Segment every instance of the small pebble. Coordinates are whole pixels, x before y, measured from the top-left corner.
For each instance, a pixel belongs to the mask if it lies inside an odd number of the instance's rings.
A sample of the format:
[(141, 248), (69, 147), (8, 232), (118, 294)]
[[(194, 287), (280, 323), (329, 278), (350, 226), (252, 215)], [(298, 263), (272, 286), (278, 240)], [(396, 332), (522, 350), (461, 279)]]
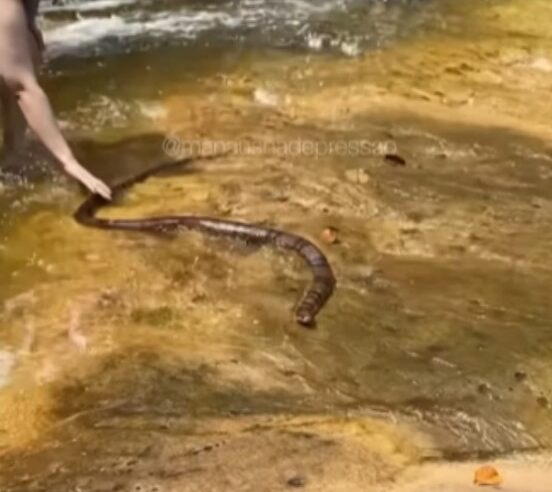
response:
[(527, 378), (527, 374), (524, 372), (520, 371), (516, 371), (514, 375), (516, 381), (518, 382), (522, 382), (526, 380)]
[(483, 383), (479, 385), (477, 389), (479, 394), (485, 395), (489, 394), (491, 390), (490, 386), (488, 384), (484, 383)]
[(305, 486), (306, 484), (306, 479), (299, 475), (297, 475), (287, 480), (287, 484), (289, 487), (300, 488)]
[(350, 169), (345, 172), (345, 176), (348, 181), (359, 184), (365, 184), (369, 182), (370, 178), (366, 171), (360, 168), (355, 169)]
[(546, 397), (542, 396), (537, 398), (537, 403), (543, 408), (548, 408), (549, 406), (549, 401)]
[(256, 102), (264, 106), (268, 106), (273, 107), (279, 106), (281, 102), (277, 94), (263, 88), (256, 88), (253, 94), (253, 97)]
[(321, 235), (321, 239), (327, 244), (334, 244), (338, 242), (338, 231), (336, 228), (332, 227), (327, 227), (322, 231)]

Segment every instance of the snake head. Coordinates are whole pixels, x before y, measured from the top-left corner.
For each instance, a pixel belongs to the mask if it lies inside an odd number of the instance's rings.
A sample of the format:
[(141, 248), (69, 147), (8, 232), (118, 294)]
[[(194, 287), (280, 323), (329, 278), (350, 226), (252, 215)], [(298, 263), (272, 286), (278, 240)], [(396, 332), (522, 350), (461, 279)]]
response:
[(315, 328), (316, 324), (316, 321), (313, 315), (305, 310), (298, 310), (296, 313), (296, 319), (297, 323), (306, 328)]

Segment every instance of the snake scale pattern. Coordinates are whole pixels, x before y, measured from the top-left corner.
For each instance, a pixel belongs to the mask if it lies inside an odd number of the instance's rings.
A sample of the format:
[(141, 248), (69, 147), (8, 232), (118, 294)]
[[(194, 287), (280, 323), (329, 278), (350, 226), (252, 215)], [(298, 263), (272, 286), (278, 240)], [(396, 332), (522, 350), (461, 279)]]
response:
[[(333, 293), (336, 282), (331, 266), (322, 251), (310, 241), (298, 235), (272, 228), (224, 219), (191, 215), (176, 215), (129, 219), (114, 219), (100, 218), (96, 216), (97, 211), (110, 203), (99, 195), (92, 194), (82, 203), (74, 214), (74, 218), (82, 225), (99, 229), (150, 232), (170, 232), (182, 229), (187, 230), (195, 230), (205, 233), (244, 241), (248, 244), (261, 246), (268, 245), (281, 249), (293, 251), (304, 259), (312, 272), (313, 280), (298, 303), (295, 312), (296, 321), (302, 326), (311, 327), (315, 325), (315, 318)], [(118, 195), (133, 184), (143, 180), (165, 168), (174, 166), (180, 163), (164, 163), (129, 179), (123, 181), (112, 188), (114, 196)]]

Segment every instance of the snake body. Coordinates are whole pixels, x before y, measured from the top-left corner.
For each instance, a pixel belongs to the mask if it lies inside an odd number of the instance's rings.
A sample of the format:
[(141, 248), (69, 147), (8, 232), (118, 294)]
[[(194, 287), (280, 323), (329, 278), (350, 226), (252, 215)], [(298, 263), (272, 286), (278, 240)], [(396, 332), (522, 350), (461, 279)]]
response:
[[(93, 194), (82, 203), (73, 215), (76, 221), (85, 226), (102, 229), (150, 232), (170, 232), (180, 229), (195, 230), (212, 235), (223, 236), (244, 241), (253, 245), (271, 245), (277, 248), (294, 251), (306, 261), (312, 273), (313, 280), (296, 307), (295, 313), (296, 321), (303, 326), (313, 326), (317, 314), (324, 306), (333, 293), (336, 281), (329, 262), (321, 250), (310, 241), (298, 235), (272, 228), (224, 219), (191, 215), (160, 216), (134, 219), (110, 219), (97, 217), (95, 213), (109, 202), (100, 196)], [(160, 165), (144, 173), (126, 180), (112, 188), (114, 195), (133, 184), (174, 163)]]

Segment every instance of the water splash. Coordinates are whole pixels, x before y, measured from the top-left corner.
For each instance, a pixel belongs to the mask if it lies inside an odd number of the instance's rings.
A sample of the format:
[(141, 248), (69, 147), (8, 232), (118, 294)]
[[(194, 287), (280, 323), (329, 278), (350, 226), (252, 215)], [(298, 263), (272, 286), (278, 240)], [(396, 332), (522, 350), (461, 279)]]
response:
[[(47, 3), (42, 10), (45, 17), (46, 38), (49, 49), (49, 56), (53, 58), (67, 54), (88, 55), (124, 51), (130, 42), (141, 43), (213, 43), (231, 41), (259, 46), (293, 47), (305, 50), (329, 49), (348, 56), (355, 56), (367, 47), (380, 45), (410, 32), (426, 22), (430, 11), (427, 7), (432, 2), (372, 0), (366, 3), (356, 0), (287, 0), (276, 2), (269, 0), (253, 0), (206, 3), (196, 6), (183, 2), (164, 3), (160, 6), (152, 2), (130, 2), (126, 0), (91, 1), (56, 4)], [(75, 16), (69, 21), (59, 14), (68, 12)], [(318, 37), (324, 42), (315, 42)]]

